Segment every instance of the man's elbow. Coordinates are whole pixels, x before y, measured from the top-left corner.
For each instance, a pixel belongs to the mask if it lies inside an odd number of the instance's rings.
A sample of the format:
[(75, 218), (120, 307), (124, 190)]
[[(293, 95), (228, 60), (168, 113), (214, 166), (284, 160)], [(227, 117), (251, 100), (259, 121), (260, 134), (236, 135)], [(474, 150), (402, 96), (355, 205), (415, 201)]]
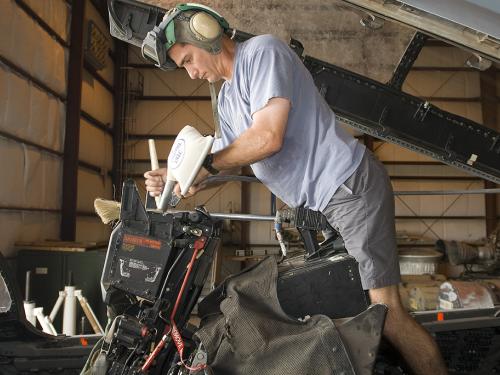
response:
[(280, 151), (283, 145), (283, 139), (273, 139), (271, 143), (270, 141), (269, 147), (268, 149), (271, 154), (274, 154)]
[(269, 135), (265, 141), (264, 143), (264, 147), (262, 147), (262, 151), (265, 155), (267, 157), (272, 155), (280, 151), (283, 145), (283, 139), (282, 137), (278, 137), (275, 135)]

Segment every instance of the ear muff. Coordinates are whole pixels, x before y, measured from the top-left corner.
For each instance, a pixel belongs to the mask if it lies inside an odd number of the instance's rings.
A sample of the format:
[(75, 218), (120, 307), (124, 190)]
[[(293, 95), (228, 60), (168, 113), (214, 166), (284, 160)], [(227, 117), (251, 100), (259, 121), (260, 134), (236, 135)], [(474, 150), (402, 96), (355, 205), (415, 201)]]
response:
[(221, 39), (225, 30), (229, 29), (229, 24), (221, 15), (211, 8), (200, 4), (186, 3), (184, 4), (179, 4), (174, 8), (180, 13), (173, 17), (166, 28), (167, 50), (176, 42), (182, 42), (191, 44), (204, 49), (213, 54), (219, 53), (221, 49)]
[(207, 13), (203, 12), (197, 12), (190, 18), (189, 25), (191, 31), (194, 37), (199, 40), (205, 42), (209, 42), (217, 40), (222, 34), (223, 30), (218, 21), (212, 16)]
[(229, 29), (229, 25), (223, 17), (211, 8), (200, 4), (184, 3), (186, 4), (180, 4), (166, 13), (161, 23), (148, 32), (142, 44), (141, 49), (143, 57), (152, 62), (157, 66), (164, 70), (177, 69), (177, 64), (168, 57), (168, 51), (175, 43), (179, 42), (192, 44), (207, 51), (212, 54), (218, 54), (221, 50), (221, 42), (223, 33)]

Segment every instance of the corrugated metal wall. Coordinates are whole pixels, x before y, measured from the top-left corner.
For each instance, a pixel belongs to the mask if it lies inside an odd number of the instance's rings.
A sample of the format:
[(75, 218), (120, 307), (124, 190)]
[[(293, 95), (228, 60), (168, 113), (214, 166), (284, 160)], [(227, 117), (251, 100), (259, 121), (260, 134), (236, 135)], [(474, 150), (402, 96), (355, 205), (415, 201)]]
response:
[[(107, 54), (105, 68), (98, 71), (99, 76), (106, 82), (106, 86), (94, 77), (88, 70), (83, 69), (81, 109), (86, 116), (82, 116), (80, 123), (79, 160), (89, 163), (100, 168), (100, 172), (93, 171), (83, 168), (79, 168), (78, 175), (78, 181), (77, 212), (86, 213), (94, 212), (93, 203), (96, 197), (112, 199), (113, 195), (112, 179), (110, 173), (113, 166), (113, 141), (112, 137), (113, 111), (113, 92), (109, 90), (113, 87), (114, 64), (109, 54)], [(76, 231), (76, 241), (98, 241), (107, 240), (109, 236), (109, 227), (103, 225), (95, 215), (81, 214), (77, 216)], [(113, 40), (108, 31), (108, 26), (96, 9), (92, 2), (87, 0), (85, 14), (85, 27), (88, 27), (88, 23), (91, 19), (107, 38), (109, 47), (113, 51)], [(88, 120), (88, 115), (99, 123), (104, 125), (104, 129), (96, 126)]]
[[(14, 241), (35, 241), (60, 238), (62, 175), (66, 114), (67, 78), (69, 51), (69, 33), (71, 18), (71, 4), (64, 0), (25, 0), (21, 1), (3, 0), (0, 4), (0, 23), (2, 30), (0, 34), (0, 166), (3, 176), (0, 186), (0, 251), (6, 255), (14, 255)], [(107, 240), (110, 230), (103, 226), (96, 217), (92, 217), (93, 199), (97, 196), (111, 198), (111, 181), (108, 173), (112, 167), (112, 142), (111, 133), (96, 126), (96, 121), (110, 128), (113, 120), (113, 95), (109, 88), (113, 83), (113, 62), (108, 56), (105, 69), (96, 73), (85, 69), (83, 73), (82, 98), (82, 115), (80, 133), (77, 210), (78, 214), (76, 240), (87, 241)], [(109, 40), (109, 47), (113, 45), (104, 20), (90, 1), (86, 1), (85, 22), (92, 20)], [(101, 81), (107, 82), (107, 89)]]

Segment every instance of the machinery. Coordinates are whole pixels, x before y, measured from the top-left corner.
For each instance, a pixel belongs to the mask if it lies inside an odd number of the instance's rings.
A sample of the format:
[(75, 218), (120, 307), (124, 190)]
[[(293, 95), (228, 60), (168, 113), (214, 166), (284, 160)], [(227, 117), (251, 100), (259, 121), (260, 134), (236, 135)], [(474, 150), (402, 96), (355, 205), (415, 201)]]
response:
[[(176, 211), (146, 210), (141, 201), (134, 183), (130, 180), (125, 182), (123, 190), (120, 221), (112, 233), (102, 277), (104, 300), (113, 313), (113, 322), (101, 345), (97, 345), (92, 356), (94, 369), (110, 374), (133, 374), (141, 372), (179, 374), (194, 373), (203, 368), (192, 364), (194, 359), (189, 357), (200, 345), (191, 338), (196, 328), (187, 324), (191, 312), (197, 303), (212, 262), (221, 234), (221, 221), (200, 208), (192, 212)], [(386, 310), (384, 305), (368, 306), (361, 286), (356, 261), (345, 254), (332, 256), (313, 260), (313, 268), (308, 273), (308, 265), (289, 266), (278, 280), (277, 290), (282, 307), (290, 316), (303, 317), (309, 314), (324, 312), (333, 318), (352, 318), (338, 328), (351, 363), (345, 370), (368, 375), (374, 363), (373, 353), (377, 351)], [(284, 213), (285, 220), (307, 231), (323, 229), (319, 213), (301, 209)], [(315, 288), (315, 283), (328, 281), (328, 274), (332, 283), (343, 288), (318, 288), (318, 292), (313, 299), (303, 298), (300, 305), (296, 303), (302, 291), (297, 288), (297, 276), (301, 277), (303, 288)], [(224, 298), (224, 288), (218, 290), (204, 300), (210, 301)], [(199, 312), (202, 317), (210, 315), (200, 307)], [(308, 248), (314, 254), (318, 247)], [(364, 322), (363, 329), (359, 331), (360, 322)], [(359, 345), (365, 346), (367, 350), (359, 350)], [(300, 273), (310, 274), (306, 279)]]

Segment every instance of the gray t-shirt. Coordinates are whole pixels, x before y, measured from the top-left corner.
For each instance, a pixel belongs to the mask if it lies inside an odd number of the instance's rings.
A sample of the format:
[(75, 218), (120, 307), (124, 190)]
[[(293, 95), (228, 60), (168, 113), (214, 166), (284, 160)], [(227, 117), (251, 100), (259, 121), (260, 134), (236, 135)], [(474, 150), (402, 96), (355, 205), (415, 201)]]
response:
[(292, 208), (302, 206), (315, 210), (323, 210), (337, 189), (357, 169), (366, 148), (336, 123), (334, 114), (319, 93), (310, 74), (298, 57), (284, 42), (270, 35), (260, 35), (236, 46), (232, 80), (224, 82), (220, 91), (218, 108), (221, 128), (221, 138), (216, 140), (213, 147), (213, 153), (226, 147), (230, 144), (252, 125), (252, 115), (264, 107), (270, 99), (277, 97), (290, 99), (291, 105), (284, 141), (281, 150), (272, 156), (251, 165), (254, 175), (278, 197)]

